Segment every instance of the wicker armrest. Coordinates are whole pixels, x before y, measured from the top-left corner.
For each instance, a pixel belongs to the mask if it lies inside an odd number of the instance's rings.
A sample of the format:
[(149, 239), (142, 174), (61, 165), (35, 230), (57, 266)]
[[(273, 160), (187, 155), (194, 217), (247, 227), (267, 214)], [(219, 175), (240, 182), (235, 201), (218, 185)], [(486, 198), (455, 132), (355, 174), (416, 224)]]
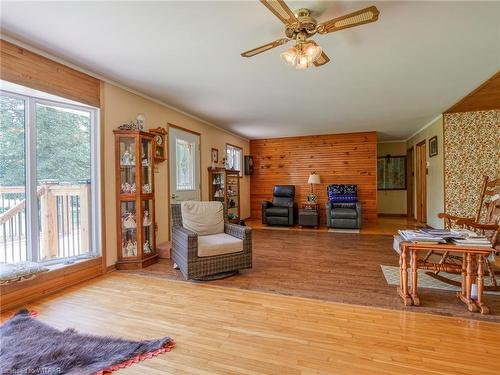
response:
[(198, 235), (194, 232), (180, 226), (174, 226), (172, 229), (172, 247), (177, 251), (183, 254), (188, 258), (197, 257), (198, 249)]
[(244, 226), (239, 225), (226, 222), (224, 224), (224, 231), (225, 233), (242, 240), (251, 232), (251, 228)]

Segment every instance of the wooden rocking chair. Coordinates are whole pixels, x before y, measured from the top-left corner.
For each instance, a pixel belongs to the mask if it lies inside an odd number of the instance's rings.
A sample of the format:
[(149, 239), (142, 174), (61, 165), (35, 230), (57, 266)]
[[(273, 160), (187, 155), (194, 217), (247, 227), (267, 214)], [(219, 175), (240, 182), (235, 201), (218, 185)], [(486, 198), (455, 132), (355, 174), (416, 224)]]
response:
[[(484, 235), (491, 231), (493, 232), (491, 240), (494, 247), (497, 246), (498, 235), (495, 230), (496, 226), (500, 221), (500, 201), (499, 197), (500, 191), (500, 178), (490, 180), (488, 176), (484, 176), (483, 182), (480, 193), (480, 196), (474, 217), (461, 217), (443, 213), (438, 214), (438, 217), (444, 219), (445, 228), (450, 229), (454, 227), (469, 229)], [(498, 286), (494, 270), (490, 261), (486, 260), (488, 272), (494, 287)], [(447, 260), (461, 261), (460, 257), (453, 256), (446, 251), (441, 254), (441, 258), (439, 264), (443, 263)], [(424, 261), (427, 261), (430, 256), (436, 252), (430, 250), (425, 256)], [(485, 208), (484, 222), (481, 223), (482, 213)], [(439, 273), (435, 271), (435, 276)]]

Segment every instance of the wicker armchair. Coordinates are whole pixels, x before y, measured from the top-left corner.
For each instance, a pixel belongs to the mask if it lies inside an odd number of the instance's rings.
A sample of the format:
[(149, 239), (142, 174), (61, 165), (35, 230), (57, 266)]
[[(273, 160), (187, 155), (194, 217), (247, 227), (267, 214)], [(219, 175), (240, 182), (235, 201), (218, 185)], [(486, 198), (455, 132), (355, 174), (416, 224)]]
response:
[(181, 204), (172, 204), (171, 209), (172, 231), (172, 259), (178, 266), (182, 274), (185, 279), (203, 279), (214, 275), (235, 272), (239, 270), (252, 268), (252, 232), (251, 228), (229, 223), (224, 223), (224, 232), (243, 241), (243, 251), (232, 253), (219, 255), (198, 257), (198, 235), (195, 233), (183, 227), (181, 209)]

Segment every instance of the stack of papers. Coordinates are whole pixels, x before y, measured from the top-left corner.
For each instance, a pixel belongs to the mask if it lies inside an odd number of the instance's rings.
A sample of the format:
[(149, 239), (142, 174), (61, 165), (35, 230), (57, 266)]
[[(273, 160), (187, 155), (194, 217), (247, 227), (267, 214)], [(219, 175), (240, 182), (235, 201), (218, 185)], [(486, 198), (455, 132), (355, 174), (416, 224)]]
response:
[(451, 239), (452, 243), (458, 246), (484, 247), (488, 248), (492, 248), (492, 244), (489, 239), (485, 237), (478, 236), (476, 237), (471, 237), (463, 239)]
[(430, 234), (422, 230), (399, 230), (398, 232), (401, 237), (406, 241), (414, 243), (436, 244), (441, 243), (446, 243), (445, 237), (444, 239), (443, 236), (439, 236), (434, 234)]

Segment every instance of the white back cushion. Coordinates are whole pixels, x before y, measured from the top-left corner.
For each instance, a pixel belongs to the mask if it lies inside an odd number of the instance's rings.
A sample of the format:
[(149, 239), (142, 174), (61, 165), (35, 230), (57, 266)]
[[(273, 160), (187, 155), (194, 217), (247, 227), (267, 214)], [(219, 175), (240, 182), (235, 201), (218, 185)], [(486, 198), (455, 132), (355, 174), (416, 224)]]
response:
[(223, 206), (221, 202), (213, 201), (185, 201), (181, 203), (181, 210), (183, 225), (183, 227), (198, 234), (199, 236), (224, 233), (224, 227)]

